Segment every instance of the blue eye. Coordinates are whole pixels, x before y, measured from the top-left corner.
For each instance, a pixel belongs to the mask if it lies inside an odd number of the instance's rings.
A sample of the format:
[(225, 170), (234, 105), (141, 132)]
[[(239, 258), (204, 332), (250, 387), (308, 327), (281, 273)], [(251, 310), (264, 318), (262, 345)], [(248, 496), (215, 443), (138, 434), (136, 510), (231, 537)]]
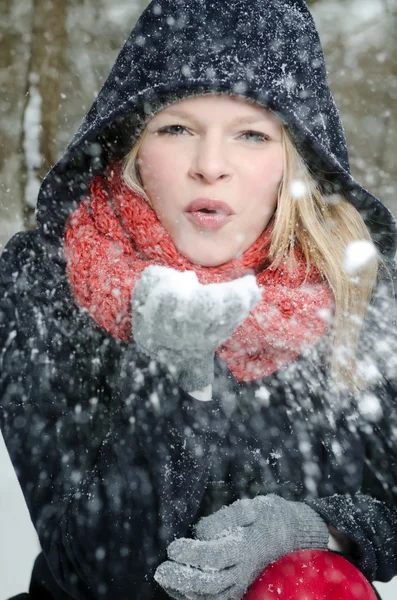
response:
[(245, 135), (246, 137), (249, 141), (260, 142), (264, 142), (269, 140), (270, 138), (266, 135), (260, 132), (252, 131), (247, 131), (242, 134), (243, 138)]
[(178, 125), (171, 125), (161, 128), (158, 132), (159, 134), (170, 135), (175, 136), (183, 133), (188, 131), (182, 126)]

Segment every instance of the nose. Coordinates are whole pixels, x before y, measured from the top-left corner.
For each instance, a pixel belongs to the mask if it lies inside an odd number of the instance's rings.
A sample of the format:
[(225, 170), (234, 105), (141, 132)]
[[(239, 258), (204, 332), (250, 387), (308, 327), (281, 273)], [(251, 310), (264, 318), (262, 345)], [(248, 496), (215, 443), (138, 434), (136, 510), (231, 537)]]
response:
[(213, 183), (219, 180), (229, 180), (232, 176), (232, 169), (223, 140), (217, 138), (208, 136), (197, 141), (192, 159), (190, 170), (190, 175), (195, 179), (207, 183)]

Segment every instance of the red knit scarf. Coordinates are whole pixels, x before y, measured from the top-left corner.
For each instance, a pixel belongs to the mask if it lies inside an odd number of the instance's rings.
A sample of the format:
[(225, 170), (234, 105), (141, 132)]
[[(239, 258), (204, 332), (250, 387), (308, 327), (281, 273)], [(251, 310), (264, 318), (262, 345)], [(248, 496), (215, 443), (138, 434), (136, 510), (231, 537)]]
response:
[(194, 265), (179, 253), (152, 209), (143, 198), (129, 189), (121, 179), (119, 164), (113, 164), (104, 176), (95, 176), (90, 185), (90, 194), (69, 217), (66, 228), (65, 249), (67, 272), (77, 303), (86, 309), (96, 322), (120, 340), (130, 341), (132, 331), (131, 314), (131, 298), (135, 283), (145, 268), (151, 264), (167, 266), (181, 271), (194, 269), (200, 283), (226, 282), (249, 272), (256, 274), (257, 283), (263, 288), (263, 297), (244, 322), (217, 351), (238, 381), (249, 381), (263, 378), (292, 361), (306, 348), (312, 347), (327, 330), (325, 315), (333, 306), (332, 294), (320, 273), (313, 266), (306, 277), (306, 266), (301, 253), (296, 251), (297, 264), (293, 271), (284, 264), (274, 269), (266, 268), (266, 256), (270, 241), (269, 229), (265, 231), (239, 259), (232, 260), (218, 267), (202, 267)]

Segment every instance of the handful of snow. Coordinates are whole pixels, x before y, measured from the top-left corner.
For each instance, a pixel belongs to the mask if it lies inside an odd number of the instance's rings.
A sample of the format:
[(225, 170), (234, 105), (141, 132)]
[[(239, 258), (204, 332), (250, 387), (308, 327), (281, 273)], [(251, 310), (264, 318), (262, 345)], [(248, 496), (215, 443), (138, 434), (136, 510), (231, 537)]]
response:
[(346, 273), (350, 275), (354, 275), (364, 267), (368, 265), (372, 261), (376, 259), (377, 253), (376, 248), (372, 242), (365, 240), (357, 240), (352, 242), (346, 247), (344, 260), (342, 266)]
[(195, 271), (186, 271), (180, 272), (175, 269), (154, 265), (147, 268), (145, 272), (152, 279), (153, 285), (150, 291), (144, 311), (148, 313), (152, 312), (154, 307), (166, 296), (170, 294), (177, 300), (176, 305), (180, 306), (179, 300), (184, 301), (182, 305), (186, 306), (186, 301), (194, 302), (199, 296), (201, 301), (205, 306), (215, 308), (227, 304), (229, 300), (238, 298), (243, 319), (259, 299), (263, 296), (254, 276), (249, 274), (229, 282), (222, 283), (202, 284), (198, 281)]

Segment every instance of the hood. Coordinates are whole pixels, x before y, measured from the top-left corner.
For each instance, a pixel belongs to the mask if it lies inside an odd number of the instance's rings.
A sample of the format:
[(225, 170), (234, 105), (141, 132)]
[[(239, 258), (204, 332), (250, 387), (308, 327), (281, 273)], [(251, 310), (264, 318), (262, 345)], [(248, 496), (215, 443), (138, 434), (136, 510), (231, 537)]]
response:
[(251, 99), (273, 111), (284, 124), (298, 149), (318, 181), (324, 194), (341, 193), (358, 209), (370, 230), (373, 240), (384, 255), (393, 257), (397, 244), (396, 224), (389, 210), (351, 176), (343, 127), (328, 84), (325, 63), (320, 41), (312, 16), (303, 0), (154, 0), (146, 8), (123, 47), (108, 78), (63, 156), (45, 178), (40, 190), (37, 210), (38, 226), (55, 239), (62, 239), (65, 219), (87, 192), (87, 185), (94, 174), (104, 170), (109, 161), (125, 155), (150, 115), (170, 101), (203, 93), (227, 93)]

